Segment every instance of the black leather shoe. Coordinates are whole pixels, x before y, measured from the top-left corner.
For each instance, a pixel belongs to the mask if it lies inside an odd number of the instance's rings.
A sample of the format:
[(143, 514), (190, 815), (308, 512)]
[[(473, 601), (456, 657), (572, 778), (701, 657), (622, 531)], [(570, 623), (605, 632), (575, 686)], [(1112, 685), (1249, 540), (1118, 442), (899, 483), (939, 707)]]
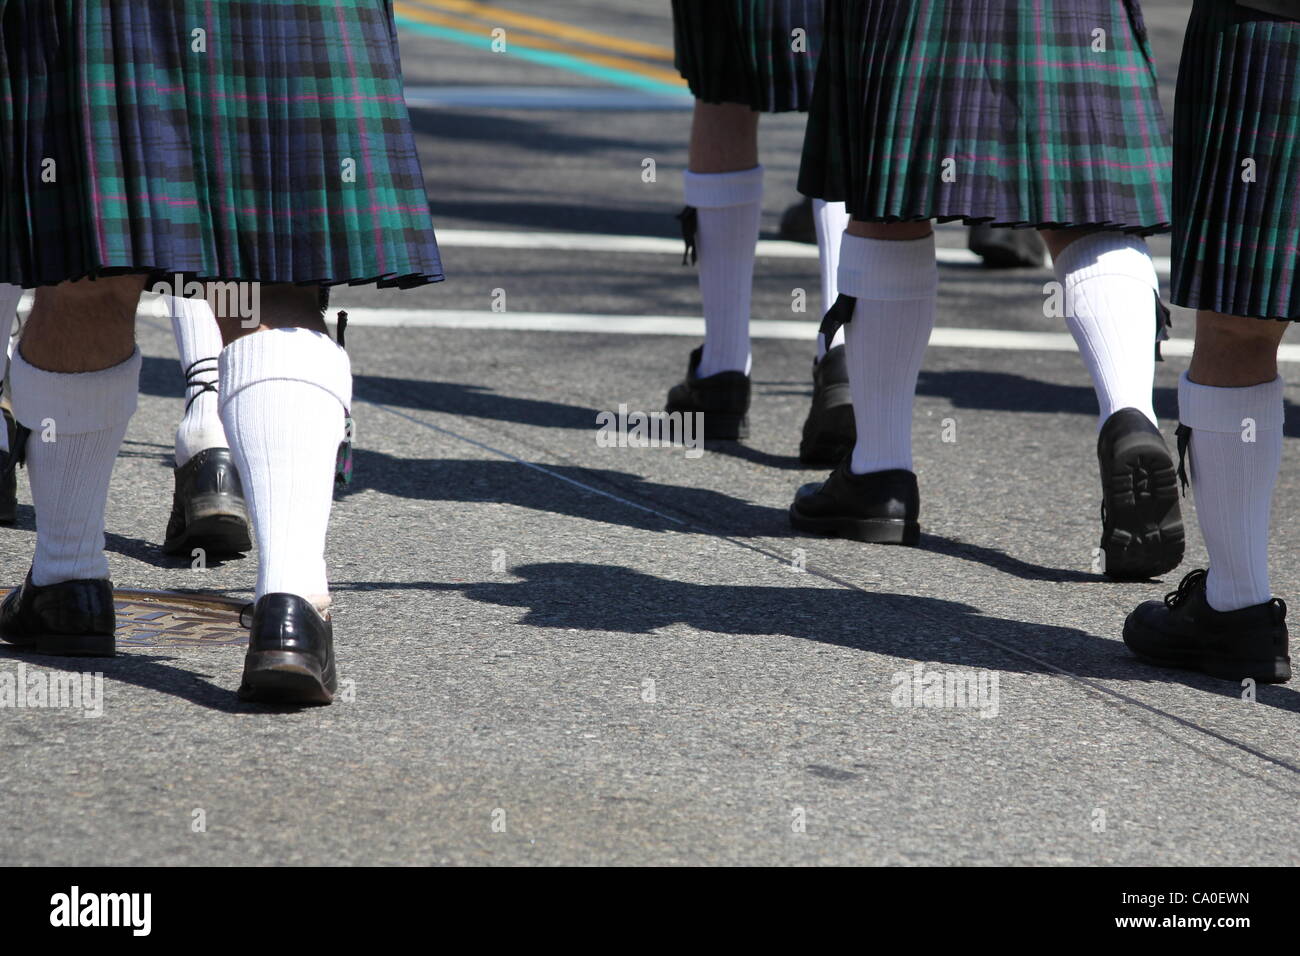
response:
[(243, 699), (288, 704), (331, 704), (337, 685), (330, 619), (322, 616), (310, 602), (296, 595), (285, 593), (272, 593), (263, 596), (253, 607), (249, 643), (239, 695)]
[(803, 197), (785, 209), (780, 220), (778, 234), (781, 239), (810, 244), (817, 244), (817, 238), (812, 199), (808, 197)]
[(1140, 659), (1162, 666), (1196, 670), (1212, 676), (1232, 680), (1251, 678), (1261, 683), (1283, 683), (1291, 678), (1285, 603), (1279, 599), (1229, 612), (1218, 612), (1206, 600), (1207, 571), (1197, 569), (1185, 575), (1177, 590), (1167, 595), (1163, 601), (1147, 601), (1138, 607), (1127, 617), (1122, 635), (1126, 644)]
[(165, 553), (190, 555), (195, 548), (202, 548), (208, 557), (227, 557), (248, 552), (251, 548), (248, 517), (239, 476), (228, 448), (211, 448), (199, 452), (184, 465), (175, 469), (175, 483), (172, 513), (167, 528), (163, 549)]
[(814, 364), (813, 377), (814, 387), (811, 406), (803, 428), (800, 446), (800, 462), (812, 465), (835, 465), (847, 454), (851, 452), (856, 440), (856, 426), (853, 411), (844, 346), (840, 345), (830, 349), (820, 361)]
[(3, 415), (3, 421), (0, 426), (6, 429), (9, 451), (0, 451), (0, 524), (7, 525), (16, 521), (17, 495), (16, 465), (19, 459), (17, 429), (8, 409), (0, 409)]
[(915, 546), (919, 544), (919, 493), (915, 473), (899, 469), (856, 475), (849, 470), (849, 459), (847, 455), (824, 483), (805, 485), (799, 489), (789, 512), (792, 526), (801, 531), (874, 543), (888, 543)]
[(1111, 415), (1101, 428), (1097, 447), (1103, 495), (1102, 514), (1103, 528), (1100, 547), (1105, 559), (1103, 570), (1108, 577), (1121, 580), (1145, 579), (1167, 573), (1180, 565), (1184, 552), (1184, 530), (1180, 511), (1177, 471), (1160, 431), (1136, 408), (1123, 408)]
[(115, 653), (115, 611), (111, 582), (106, 579), (71, 580), (40, 587), (32, 585), (30, 570), (24, 584), (10, 592), (0, 606), (0, 638), (40, 654), (68, 656), (112, 657)]
[(703, 346), (691, 351), (686, 379), (669, 390), (666, 406), (666, 412), (704, 413), (704, 439), (742, 439), (748, 436), (748, 413), (751, 387), (749, 375), (736, 371), (727, 371), (701, 378), (696, 373), (701, 360)]
[(981, 257), (987, 269), (1040, 267), (1045, 264), (1046, 248), (1037, 230), (1028, 228), (1018, 229), (1006, 227), (994, 228), (985, 223), (971, 226), (968, 238), (968, 248)]

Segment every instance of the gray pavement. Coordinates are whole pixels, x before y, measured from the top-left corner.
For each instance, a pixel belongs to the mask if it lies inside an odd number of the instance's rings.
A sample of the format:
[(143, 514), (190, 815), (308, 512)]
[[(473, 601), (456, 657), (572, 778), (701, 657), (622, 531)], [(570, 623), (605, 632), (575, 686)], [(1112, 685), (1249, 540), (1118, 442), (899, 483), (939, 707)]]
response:
[[(1073, 353), (931, 348), (922, 376), (914, 424), (924, 536), (919, 550), (796, 537), (784, 514), (796, 486), (824, 475), (797, 464), (797, 436), (810, 392), (810, 341), (755, 340), (753, 438), (691, 460), (678, 449), (600, 448), (594, 415), (620, 406), (655, 411), (697, 340), (679, 336), (357, 327), (347, 337), (356, 375), (357, 481), (336, 503), (329, 546), (340, 670), (356, 697), (323, 709), (275, 712), (236, 701), (241, 649), (232, 646), (140, 648), (94, 665), (106, 675), (103, 717), (56, 710), (0, 710), (0, 738), (11, 769), (0, 784), (0, 861), (17, 864), (604, 864), (744, 863), (1253, 865), (1300, 863), (1300, 692), (1267, 686), (1250, 702), (1233, 683), (1153, 670), (1131, 659), (1119, 639), (1124, 614), (1206, 560), (1193, 520), (1185, 565), (1158, 583), (1110, 584), (1091, 570), (1099, 527), (1094, 402), (1086, 373)], [(438, 227), (673, 236), (688, 112), (443, 111), (416, 114)], [(447, 248), (447, 283), (405, 294), (346, 289), (338, 306), (487, 310), (492, 289), (507, 288), (511, 311), (694, 316), (694, 273), (666, 255)], [(169, 328), (142, 318), (142, 398), (114, 477), (108, 517), (110, 561), (116, 585), (248, 596), (256, 556), (197, 571), (161, 555), (180, 382)], [(1062, 332), (1041, 317), (1042, 270), (1004, 274), (946, 265), (941, 274), (940, 326)], [(594, 80), (403, 30), (408, 84), (596, 85)], [(671, 41), (665, 4), (551, 2), (497, 5), (664, 46)], [(928, 672), (972, 671), (997, 681), (997, 710), (895, 706), (916, 664)], [(1286, 503), (1300, 473), (1294, 426), (1285, 444), (1271, 558), (1277, 594), (1300, 595), (1300, 523)], [(793, 193), (801, 120), (783, 116), (764, 122), (768, 233)], [(813, 262), (776, 258), (759, 261), (754, 316), (789, 319), (792, 286), (817, 287)], [(26, 479), (18, 527), (0, 530), (0, 584), (20, 580), (35, 539)], [(1171, 95), (1183, 4), (1146, 5)], [(1176, 381), (1186, 359), (1159, 366), (1157, 403), (1171, 441)], [(640, 181), (641, 158), (657, 158), (658, 183)], [(0, 649), (0, 672), (24, 659)]]

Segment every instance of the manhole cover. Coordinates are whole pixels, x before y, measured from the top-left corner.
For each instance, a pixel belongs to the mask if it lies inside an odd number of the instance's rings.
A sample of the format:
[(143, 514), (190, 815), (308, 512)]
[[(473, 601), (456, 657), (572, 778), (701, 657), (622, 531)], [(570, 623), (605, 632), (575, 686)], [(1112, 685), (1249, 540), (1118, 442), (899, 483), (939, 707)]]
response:
[(239, 624), (240, 609), (247, 603), (229, 598), (161, 591), (121, 589), (114, 592), (117, 623), (116, 638), (119, 647), (199, 646), (247, 645), (249, 632)]
[[(248, 629), (240, 625), (240, 611), (248, 603), (224, 597), (149, 590), (119, 589), (114, 591), (116, 618), (116, 641), (119, 646), (146, 647), (247, 645)], [(0, 600), (9, 593), (9, 589), (0, 590)]]

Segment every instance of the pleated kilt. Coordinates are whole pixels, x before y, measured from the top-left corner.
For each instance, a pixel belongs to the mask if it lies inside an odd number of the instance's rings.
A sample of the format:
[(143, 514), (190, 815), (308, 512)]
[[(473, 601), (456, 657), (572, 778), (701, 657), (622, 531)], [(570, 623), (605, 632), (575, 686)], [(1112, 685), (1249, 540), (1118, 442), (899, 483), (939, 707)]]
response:
[(1171, 218), (1171, 153), (1168, 129), (1157, 95), (1156, 74), (1137, 0), (931, 0), (925, 4), (886, 0), (826, 0), (825, 33), (801, 169), (800, 191), (817, 198), (846, 201), (852, 216), (871, 221), (958, 220), (1020, 226), (1101, 226), (1143, 235), (1168, 230)]
[(672, 0), (676, 66), (697, 99), (713, 104), (736, 103), (764, 113), (808, 110), (822, 37), (822, 0)]
[(443, 277), (403, 91), (395, 29), (388, 0), (0, 0), (0, 280), (31, 287), (83, 276), (154, 270), (203, 278), (327, 284), (419, 285)]
[(1178, 80), (1174, 141), (1174, 223), (1172, 301), (1183, 306), (1257, 318), (1300, 319), (1300, 122), (1300, 3), (1293, 18), (1234, 5), (1230, 0), (1197, 0), (1189, 23)]

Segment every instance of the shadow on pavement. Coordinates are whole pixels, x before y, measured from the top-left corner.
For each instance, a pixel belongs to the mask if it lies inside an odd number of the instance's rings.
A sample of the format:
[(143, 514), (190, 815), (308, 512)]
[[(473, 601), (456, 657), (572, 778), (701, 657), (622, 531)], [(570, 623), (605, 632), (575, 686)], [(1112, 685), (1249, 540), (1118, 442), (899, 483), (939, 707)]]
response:
[[(457, 590), (473, 601), (527, 609), (520, 625), (642, 635), (676, 624), (727, 635), (782, 635), (919, 661), (1030, 674), (1057, 672), (1022, 655), (1031, 655), (1080, 677), (1128, 681), (1176, 683), (1235, 698), (1241, 693), (1239, 685), (1193, 673), (1154, 668), (1134, 659), (1118, 638), (1105, 639), (1075, 628), (1029, 623), (984, 615), (971, 605), (927, 597), (844, 589), (698, 584), (665, 579), (623, 567), (572, 562), (532, 564), (509, 569), (516, 581), (424, 585), (428, 590)], [(1258, 703), (1300, 714), (1300, 692), (1282, 685), (1259, 687)]]
[[(657, 483), (630, 472), (546, 464), (552, 474), (640, 504), (661, 509), (668, 515), (632, 508), (599, 494), (557, 484), (556, 478), (519, 463), (505, 460), (410, 459), (359, 448), (354, 451), (355, 477), (348, 494), (369, 489), (388, 495), (419, 500), (504, 504), (643, 530), (709, 534), (740, 538), (785, 538), (806, 540), (790, 528), (786, 507), (760, 506), (713, 489)], [(980, 564), (1026, 580), (1065, 582), (1104, 582), (1102, 575), (1038, 565), (990, 548), (928, 533), (922, 539), (923, 549)], [(681, 453), (676, 449), (648, 449), (644, 452)], [(667, 515), (684, 519), (680, 524)]]

